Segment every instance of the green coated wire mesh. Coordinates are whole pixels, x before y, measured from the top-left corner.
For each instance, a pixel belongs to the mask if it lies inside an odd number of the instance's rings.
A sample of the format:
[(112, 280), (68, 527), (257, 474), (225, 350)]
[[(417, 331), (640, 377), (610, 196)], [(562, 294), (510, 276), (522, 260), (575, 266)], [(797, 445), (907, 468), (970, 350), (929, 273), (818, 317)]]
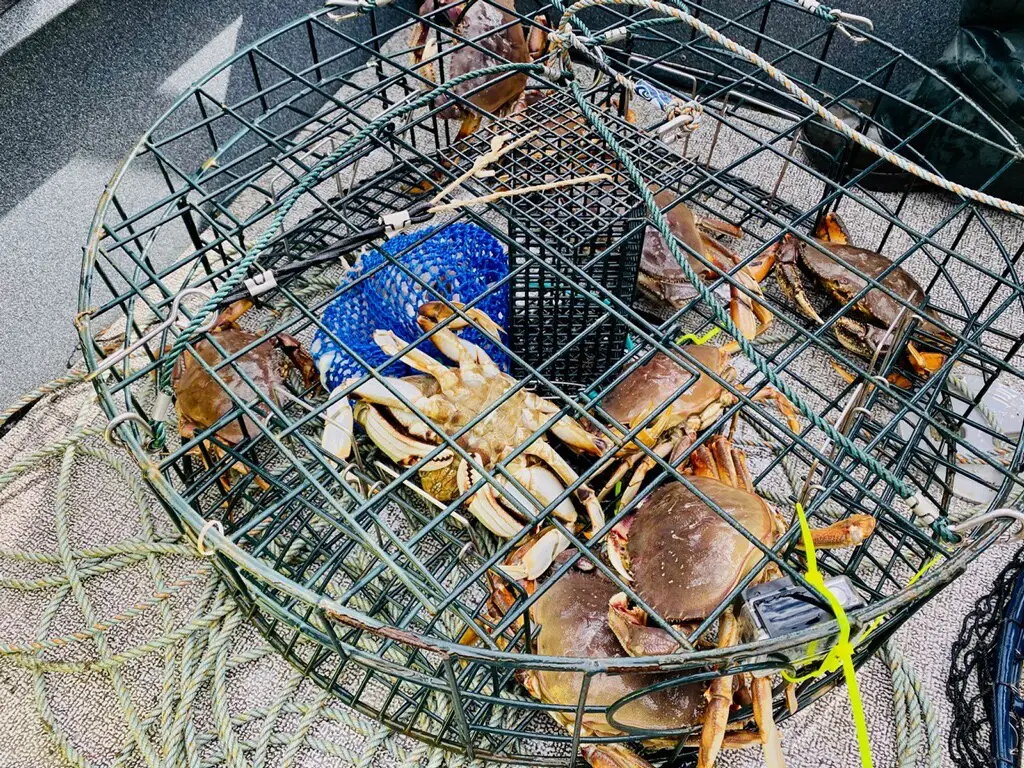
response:
[[(0, 674), (9, 693), (6, 712), (16, 719), (2, 743), (7, 761), (27, 760), (37, 765), (120, 766), (146, 765), (145, 752), (161, 766), (360, 766), (381, 765), (409, 768), (468, 765), (466, 758), (405, 737), (340, 704), (281, 661), (245, 622), (245, 614), (208, 560), (199, 557), (194, 545), (174, 532), (122, 448), (101, 439), (103, 416), (80, 370), (34, 390), (0, 416), (1, 508), (15, 525), (7, 528), (0, 554), (0, 584), (6, 619), (0, 642)], [(936, 716), (918, 676), (894, 642), (884, 649), (896, 704), (895, 753), (902, 768), (915, 768), (926, 754), (941, 753), (942, 743), (934, 728)], [(104, 700), (113, 694), (113, 671), (123, 673), (128, 694), (109, 709), (77, 708), (72, 703), (84, 699)], [(80, 601), (83, 597), (97, 612), (99, 620), (87, 624)], [(100, 655), (95, 639), (102, 634), (112, 646), (110, 654)], [(33, 526), (25, 526), (25, 508), (40, 513)], [(82, 585), (75, 596), (68, 587), (72, 579)], [(57, 489), (71, 491), (58, 505)], [(38, 718), (39, 728), (27, 725), (28, 717)]]
[[(478, 51), (493, 29), (478, 34), (390, 5), (338, 23), (322, 12), (300, 20), (233, 58), (227, 99), (211, 99), (201, 80), (139, 143), (101, 202), (84, 262), (79, 325), (90, 369), (157, 326), (184, 288), (231, 294), (242, 278), (267, 269), (286, 277), (238, 322), (252, 341), (205, 361), (212, 418), (151, 422), (158, 387), (168, 392), (176, 362), (196, 358), (198, 339), (171, 325), (93, 381), (107, 415), (131, 418), (124, 435), (148, 480), (181, 528), (218, 552), (217, 564), (271, 645), (323, 688), (396, 730), (477, 757), (560, 764), (575, 761), (578, 745), (622, 737), (554, 727), (549, 715), (576, 711), (577, 701), (537, 702), (524, 694), (521, 674), (551, 666), (594, 674), (615, 667), (672, 675), (680, 686), (706, 675), (773, 665), (819, 630), (792, 634), (741, 652), (728, 648), (658, 658), (548, 658), (538, 653), (530, 607), (579, 562), (597, 568), (684, 645), (713, 645), (718, 620), (748, 584), (775, 568), (800, 584), (804, 568), (794, 529), (768, 542), (747, 531), (759, 561), (693, 626), (680, 631), (609, 567), (604, 552), (612, 528), (668, 482), (691, 483), (682, 462), (725, 429), (747, 453), (756, 492), (776, 502), (788, 524), (797, 497), (818, 526), (858, 513), (875, 518), (875, 531), (863, 546), (822, 553), (822, 569), (851, 579), (868, 604), (853, 616), (859, 627), (879, 620), (856, 656), (860, 662), (999, 533), (993, 523), (956, 542), (950, 524), (1005, 503), (1016, 482), (1022, 448), (1010, 405), (1024, 390), (1020, 351), (1024, 304), (1018, 270), (1024, 243), (1019, 219), (955, 199), (924, 208), (911, 193), (881, 194), (862, 187), (843, 146), (833, 157), (804, 137), (812, 113), (747, 64), (683, 26), (644, 24), (592, 66), (626, 75), (703, 110), (703, 125), (671, 145), (656, 138), (665, 113), (629, 95), (617, 81), (577, 62), (571, 85), (560, 81), (553, 52), (529, 67), (527, 108), (490, 119), (463, 141), (439, 104), (422, 96), (459, 52)], [(480, 422), (507, 400), (526, 391), (547, 398), (552, 412), (498, 458), (475, 456), (458, 434), (440, 431), (376, 369), (329, 396), (317, 383), (293, 381), (269, 394), (239, 362), (265, 339), (335, 333), (321, 318), (357, 252), (326, 262), (316, 254), (359, 237), (378, 217), (427, 203), (438, 188), (463, 173), (498, 138), (527, 141), (463, 187), (489, 203), (437, 212), (429, 223), (471, 222), (495, 236), (509, 252), (511, 388), (473, 417)], [(654, 241), (641, 204), (649, 190), (670, 214), (679, 203), (742, 234), (735, 261), (716, 262), (684, 240), (678, 246), (730, 310), (763, 305), (773, 320), (754, 344), (760, 369), (739, 354), (710, 367), (676, 339), (705, 336), (721, 324), (709, 306), (693, 294), (655, 315), (633, 296), (640, 249)], [(870, 35), (855, 66), (845, 59), (833, 25), (777, 0), (732, 13), (705, 6), (703, 20), (769, 59), (826, 104), (854, 97), (876, 105), (924, 68)], [(638, 440), (672, 404), (667, 397), (629, 425), (612, 418), (610, 394), (657, 352), (701, 373), (728, 397), (678, 456)], [(810, 313), (770, 279), (757, 289), (746, 278), (783, 239), (805, 252), (826, 212), (840, 214), (857, 246), (886, 255), (888, 267), (843, 275), (860, 279), (841, 303), (828, 299), (842, 284), (808, 285)], [(428, 452), (397, 465), (357, 428), (358, 451), (344, 462), (320, 446), (328, 410), (367, 381), (386, 389), (403, 407), (381, 418), (427, 427)], [(500, 619), (488, 613), (488, 593), (508, 576), (498, 566), (542, 524), (559, 529), (570, 551), (532, 597), (520, 591)], [(648, 481), (626, 505), (608, 498), (593, 536), (554, 514), (559, 505), (599, 487), (619, 450), (650, 466)], [(516, 457), (548, 440), (572, 471), (557, 498), (535, 499), (516, 474)], [(469, 485), (444, 501), (425, 501), (417, 472), (446, 451), (472, 470)], [(526, 524), (510, 538), (494, 537), (468, 515), (464, 503), (485, 488)], [(553, 433), (567, 415), (611, 448), (599, 457), (568, 452)], [(652, 18), (648, 11), (611, 6), (582, 14), (595, 33)], [(775, 408), (760, 403), (770, 378), (786, 389), (804, 417), (793, 431)], [(431, 29), (437, 52), (431, 72), (408, 63), (421, 24)], [(536, 29), (554, 8), (520, 8), (504, 25)], [(901, 500), (909, 489), (941, 514), (923, 526)], [(801, 685), (797, 697), (805, 704), (835, 686), (832, 674)], [(897, 268), (914, 277), (921, 295), (900, 293), (890, 278)], [(588, 173), (604, 180), (506, 196), (508, 190), (571, 182)], [(911, 136), (888, 136), (886, 141), (927, 166)], [(700, 726), (673, 727), (674, 761)], [(203, 299), (193, 296), (182, 305), (198, 329)], [(650, 723), (629, 734), (632, 743), (662, 734)], [(508, 63), (484, 58), (474, 64), (507, 75)], [(862, 356), (853, 349), (872, 337), (881, 354)], [(744, 527), (712, 500), (712, 508), (728, 526)], [(911, 585), (915, 573), (938, 556), (941, 563)], [(928, 113), (918, 135), (944, 119)], [(784, 686), (776, 685), (777, 707), (783, 717)], [(226, 439), (231, 424), (241, 425), (241, 439)], [(1002, 147), (1011, 166), (1017, 148)], [(432, 344), (438, 333), (408, 342)]]

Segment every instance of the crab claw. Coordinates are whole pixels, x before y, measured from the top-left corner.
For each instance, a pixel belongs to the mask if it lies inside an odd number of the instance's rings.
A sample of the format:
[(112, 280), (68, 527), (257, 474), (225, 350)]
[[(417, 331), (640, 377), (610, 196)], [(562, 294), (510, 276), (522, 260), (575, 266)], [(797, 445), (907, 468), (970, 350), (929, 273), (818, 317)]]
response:
[[(873, 532), (876, 526), (876, 518), (866, 514), (854, 514), (847, 518), (836, 522), (824, 528), (811, 529), (811, 535), (813, 544), (816, 549), (837, 549), (853, 547), (862, 544)], [(803, 549), (802, 540), (798, 545)]]
[(810, 303), (804, 288), (798, 265), (799, 261), (799, 243), (791, 234), (787, 234), (777, 248), (773, 249), (777, 264), (776, 275), (778, 283), (784, 294), (809, 318), (813, 320), (819, 325), (824, 325), (824, 322)]
[(634, 657), (654, 655), (664, 655), (676, 652), (680, 646), (663, 628), (646, 625), (646, 615), (640, 608), (629, 608), (626, 594), (619, 592), (611, 598), (608, 605), (608, 625), (627, 654)]
[(570, 543), (568, 539), (558, 530), (554, 528), (548, 528), (516, 550), (506, 563), (498, 566), (506, 575), (517, 581), (533, 581), (543, 574), (550, 566), (557, 556), (567, 549)]
[[(343, 460), (347, 460), (351, 453), (353, 429), (353, 412), (348, 396), (339, 398), (326, 409), (323, 416), (325, 423), (324, 430), (321, 437), (321, 446), (327, 453)], [(331, 392), (330, 399), (334, 399), (347, 383), (342, 383)]]
[[(365, 403), (360, 403), (356, 409), (356, 419), (364, 428), (369, 439), (389, 458), (398, 464), (408, 466), (435, 449), (436, 445), (417, 441), (398, 432), (380, 413), (376, 408)], [(428, 463), (421, 469), (432, 470), (443, 468), (451, 461), (450, 453), (448, 460), (438, 465), (437, 461)]]
[[(521, 460), (509, 464), (509, 471), (527, 490), (533, 497), (532, 499), (519, 492), (517, 488), (504, 477), (498, 478), (503, 493), (514, 499), (526, 509), (532, 509), (539, 503), (543, 507), (550, 505), (554, 499), (563, 494), (565, 489), (558, 477), (550, 470), (541, 465), (527, 466)], [(570, 498), (566, 496), (553, 510), (553, 514), (565, 522), (574, 523), (577, 518), (576, 509)]]
[[(510, 515), (501, 505), (493, 487), (486, 482), (470, 499), (468, 506), (470, 512), (490, 531), (500, 538), (507, 539), (517, 534), (522, 529), (523, 524)], [(464, 494), (477, 480), (477, 474), (469, 465), (468, 461), (461, 461), (457, 470), (457, 481), (460, 494)], [(481, 458), (477, 453), (472, 456), (477, 462), (481, 462)]]
[(622, 744), (585, 744), (580, 747), (580, 751), (587, 763), (594, 768), (653, 768), (650, 763), (623, 745)]
[(535, 26), (531, 26), (527, 39), (528, 49), (530, 58), (533, 62), (547, 53), (549, 36), (546, 28), (549, 24), (546, 14), (540, 14), (533, 18)]
[(629, 572), (629, 558), (626, 546), (628, 539), (628, 530), (636, 513), (631, 513), (613, 527), (609, 533), (606, 547), (608, 559), (624, 582), (630, 583), (632, 578)]
[(849, 231), (844, 222), (838, 214), (834, 212), (829, 212), (819, 220), (815, 228), (814, 234), (816, 238), (832, 243), (847, 245), (851, 240)]

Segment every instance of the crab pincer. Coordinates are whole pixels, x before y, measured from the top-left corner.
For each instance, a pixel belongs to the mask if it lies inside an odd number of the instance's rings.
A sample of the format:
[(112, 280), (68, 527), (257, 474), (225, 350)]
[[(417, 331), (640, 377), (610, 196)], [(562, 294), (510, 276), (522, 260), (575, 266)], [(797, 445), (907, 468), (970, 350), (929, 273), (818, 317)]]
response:
[[(940, 352), (920, 349), (923, 344), (937, 349), (951, 344), (953, 339), (933, 322), (934, 314), (925, 308), (926, 292), (911, 274), (881, 254), (850, 245), (848, 232), (836, 213), (829, 213), (821, 220), (812, 240), (807, 242), (787, 233), (772, 251), (776, 261), (776, 276), (780, 287), (800, 312), (820, 326), (825, 324), (808, 297), (803, 277), (807, 276), (845, 309), (831, 321), (833, 334), (843, 347), (864, 358), (887, 354), (893, 342), (891, 328), (907, 309), (901, 301), (921, 309), (912, 310), (921, 320), (919, 331), (923, 337), (921, 341), (907, 342), (906, 349), (907, 360), (918, 375), (925, 376), (935, 372), (947, 358)], [(868, 281), (857, 272), (879, 282), (881, 288), (868, 288)]]

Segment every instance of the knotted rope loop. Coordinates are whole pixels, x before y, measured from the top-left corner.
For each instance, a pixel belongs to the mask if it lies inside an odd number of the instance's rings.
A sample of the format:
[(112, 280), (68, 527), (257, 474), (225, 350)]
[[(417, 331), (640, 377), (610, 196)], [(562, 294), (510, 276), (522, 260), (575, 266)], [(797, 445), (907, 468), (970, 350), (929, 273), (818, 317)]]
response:
[(825, 6), (816, 0), (795, 0), (803, 9), (827, 21), (835, 23), (840, 32), (856, 43), (866, 42), (867, 38), (853, 33), (847, 24), (854, 24), (870, 31), (874, 30), (873, 21), (868, 17), (852, 14)]

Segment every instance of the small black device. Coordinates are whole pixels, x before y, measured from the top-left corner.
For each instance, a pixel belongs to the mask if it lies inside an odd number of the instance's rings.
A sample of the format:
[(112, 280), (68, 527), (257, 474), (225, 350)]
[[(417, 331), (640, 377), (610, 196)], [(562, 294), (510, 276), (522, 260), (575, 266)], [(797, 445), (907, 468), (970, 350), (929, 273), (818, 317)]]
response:
[[(741, 631), (745, 641), (765, 640), (808, 629), (822, 623), (834, 620), (835, 616), (824, 597), (812, 593), (787, 576), (769, 582), (749, 587), (742, 592), (739, 616)], [(847, 576), (834, 576), (824, 582), (847, 612), (862, 607), (867, 603)], [(835, 638), (826, 638), (815, 643), (784, 650), (782, 654), (795, 663), (823, 657), (835, 643)], [(769, 670), (754, 674), (765, 675), (772, 674)], [(851, 637), (851, 642), (856, 643), (857, 637)], [(766, 656), (755, 661), (767, 661)]]

